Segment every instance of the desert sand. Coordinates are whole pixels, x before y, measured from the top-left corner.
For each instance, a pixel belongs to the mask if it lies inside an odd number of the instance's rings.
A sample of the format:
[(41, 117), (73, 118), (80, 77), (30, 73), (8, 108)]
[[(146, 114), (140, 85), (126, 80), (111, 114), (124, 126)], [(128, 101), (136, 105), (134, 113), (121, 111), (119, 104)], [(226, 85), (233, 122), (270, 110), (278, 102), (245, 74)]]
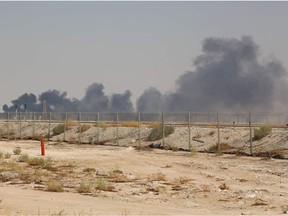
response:
[[(92, 145), (82, 145), (53, 142), (46, 144), (45, 156), (41, 156), (40, 141), (0, 141), (0, 152), (12, 154), (10, 158), (1, 157), (0, 180), (0, 215), (7, 215), (273, 215), (284, 214), (288, 209), (288, 195), (287, 160), (232, 155), (174, 151), (155, 149), (139, 149), (132, 147), (123, 147)], [(26, 154), (31, 158), (41, 158), (52, 161), (49, 165), (44, 166), (18, 161), (21, 156), (12, 153), (17, 147), (21, 148), (21, 155)], [(51, 192), (48, 186), (51, 182), (56, 182), (61, 184), (63, 192)], [(88, 191), (83, 192), (79, 190), (81, 184), (89, 185)]]

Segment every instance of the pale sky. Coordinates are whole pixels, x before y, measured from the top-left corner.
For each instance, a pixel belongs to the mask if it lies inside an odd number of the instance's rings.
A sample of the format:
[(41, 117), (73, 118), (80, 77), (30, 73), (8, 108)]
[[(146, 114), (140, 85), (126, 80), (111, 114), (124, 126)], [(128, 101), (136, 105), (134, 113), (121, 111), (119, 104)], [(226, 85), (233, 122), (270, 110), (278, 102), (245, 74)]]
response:
[(172, 91), (175, 87), (175, 81), (186, 71), (193, 70), (193, 59), (201, 54), (202, 41), (208, 37), (239, 38), (243, 35), (250, 35), (259, 46), (263, 57), (275, 57), (283, 62), (288, 67), (288, 2), (0, 2), (0, 65), (1, 77), (0, 86), (1, 90), (0, 103), (0, 109), (5, 104), (11, 105), (11, 101), (26, 93), (39, 94), (50, 89), (68, 92), (68, 97), (82, 98), (87, 87), (94, 82), (101, 83), (105, 86), (105, 92), (108, 96), (114, 93), (122, 93), (126, 90), (131, 90), (133, 102), (139, 97), (144, 90), (152, 86), (163, 92)]

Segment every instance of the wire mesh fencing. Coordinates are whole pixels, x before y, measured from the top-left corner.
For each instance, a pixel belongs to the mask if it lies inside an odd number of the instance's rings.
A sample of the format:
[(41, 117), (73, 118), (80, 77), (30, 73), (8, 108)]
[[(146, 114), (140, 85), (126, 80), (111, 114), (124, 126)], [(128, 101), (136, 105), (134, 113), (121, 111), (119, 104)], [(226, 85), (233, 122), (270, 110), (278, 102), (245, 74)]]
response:
[[(49, 113), (23, 112), (10, 112), (6, 113), (0, 113), (0, 121), (1, 126), (0, 133), (1, 138), (6, 140), (25, 139), (32, 139), (36, 140), (45, 139), (49, 142), (63, 142), (85, 144), (128, 146), (143, 147), (148, 146), (158, 148), (163, 148), (173, 150), (182, 150), (194, 152), (200, 151), (213, 152), (221, 152), (239, 153), (253, 155), (271, 151), (275, 154), (280, 152), (285, 155), (288, 143), (287, 129), (288, 117), (288, 113), (274, 113), (270, 114), (264, 113), (196, 113), (189, 112), (175, 113), (145, 113), (129, 112), (131, 113), (117, 112), (112, 113), (106, 112), (87, 112), (75, 113), (69, 112), (61, 113), (53, 112)], [(261, 129), (266, 127), (269, 133), (265, 135), (271, 140), (257, 139), (255, 135)]]

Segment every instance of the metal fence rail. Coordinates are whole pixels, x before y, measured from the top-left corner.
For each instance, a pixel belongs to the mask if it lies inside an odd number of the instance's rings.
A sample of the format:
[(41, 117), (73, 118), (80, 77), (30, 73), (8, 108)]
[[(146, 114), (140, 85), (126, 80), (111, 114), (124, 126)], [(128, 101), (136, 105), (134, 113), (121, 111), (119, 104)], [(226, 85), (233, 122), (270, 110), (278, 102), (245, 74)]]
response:
[[(255, 148), (253, 145), (253, 128), (263, 125), (269, 125), (273, 128), (286, 128), (288, 121), (288, 113), (203, 113), (185, 112), (145, 113), (132, 112), (128, 113), (124, 112), (83, 112), (79, 113), (71, 112), (52, 112), (48, 113), (38, 112), (7, 112), (5, 113), (0, 113), (0, 120), (1, 126), (0, 134), (3, 139), (34, 139), (45, 138), (52, 141), (62, 141), (80, 143), (90, 143), (94, 144), (109, 143), (115, 145), (127, 145), (144, 146), (149, 144), (146, 138), (153, 125), (162, 125), (162, 129), (163, 135), (161, 141), (162, 146), (175, 145), (180, 148), (190, 150), (196, 147), (200, 149), (206, 148), (208, 145), (217, 144), (219, 152), (221, 149), (221, 142), (229, 143), (232, 135), (238, 138), (233, 140), (233, 145), (238, 148), (238, 144), (248, 148), (248, 153), (253, 154)], [(173, 137), (165, 137), (164, 132), (167, 125), (173, 125), (181, 135), (175, 144), (175, 140), (171, 141)], [(53, 134), (53, 129), (60, 124), (64, 124), (64, 131), (59, 135)], [(235, 129), (231, 136), (225, 128), (231, 127)], [(283, 145), (282, 140), (279, 140), (279, 145)], [(201, 143), (206, 143), (207, 146), (201, 146)], [(280, 137), (284, 134), (282, 130)]]
[[(146, 113), (128, 112), (130, 113), (122, 112), (82, 112), (78, 113), (72, 112), (53, 112), (49, 113), (37, 112), (6, 112), (4, 113), (0, 113), (0, 120), (4, 121), (7, 120), (13, 121), (16, 120), (38, 121), (45, 120), (57, 121), (61, 122), (68, 121), (78, 121), (80, 120), (84, 122), (109, 121), (116, 121), (117, 115), (119, 121), (138, 121), (138, 117), (140, 114), (140, 122), (148, 122), (159, 121), (163, 113)], [(177, 123), (188, 122), (188, 116), (190, 115), (191, 122), (206, 123), (217, 123), (217, 113), (205, 113), (183, 112), (165, 112), (163, 114), (166, 122), (172, 122)], [(251, 113), (251, 121), (256, 124), (281, 124), (285, 125), (288, 124), (288, 113), (258, 113), (254, 112), (256, 113)], [(249, 113), (219, 113), (219, 122), (224, 123), (245, 124), (249, 123)]]

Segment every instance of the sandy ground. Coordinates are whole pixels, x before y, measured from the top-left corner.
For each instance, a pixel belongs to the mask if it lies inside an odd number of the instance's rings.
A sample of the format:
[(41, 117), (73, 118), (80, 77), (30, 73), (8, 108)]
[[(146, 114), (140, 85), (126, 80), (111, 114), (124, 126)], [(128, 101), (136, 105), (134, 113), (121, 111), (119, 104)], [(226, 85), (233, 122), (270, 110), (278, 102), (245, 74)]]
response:
[[(22, 150), (21, 154), (27, 154), (31, 158), (41, 158), (40, 141), (0, 141), (0, 152), (12, 154), (10, 158), (0, 158), (0, 215), (7, 215), (276, 215), (285, 213), (288, 209), (288, 160), (282, 160), (231, 155), (221, 155), (204, 153), (171, 151), (155, 149), (151, 150), (138, 150), (131, 147), (119, 147), (91, 145), (79, 145), (63, 143), (51, 143), (46, 146), (46, 154), (45, 159), (52, 158), (52, 163), (49, 167), (37, 166), (23, 162), (19, 162), (19, 155), (14, 155), (13, 150), (18, 146)], [(63, 186), (64, 192), (49, 192), (47, 184), (52, 181), (59, 181)], [(83, 182), (88, 182), (91, 187), (88, 192), (81, 193), (77, 190)], [(106, 190), (96, 187), (100, 178), (113, 189)], [(19, 177), (4, 178), (4, 172), (17, 173)]]

